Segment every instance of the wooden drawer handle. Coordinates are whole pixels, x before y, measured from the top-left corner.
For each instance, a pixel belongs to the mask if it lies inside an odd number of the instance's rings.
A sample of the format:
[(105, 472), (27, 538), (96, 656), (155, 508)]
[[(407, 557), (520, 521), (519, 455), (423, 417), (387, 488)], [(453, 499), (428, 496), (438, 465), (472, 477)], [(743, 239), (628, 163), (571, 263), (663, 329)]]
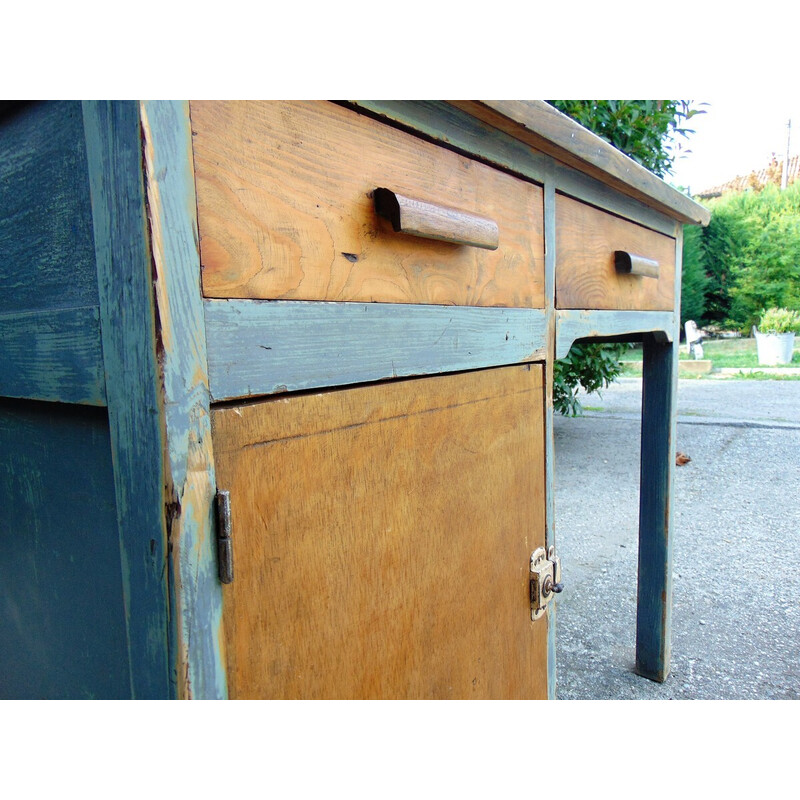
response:
[(431, 239), (494, 250), (498, 249), (499, 241), (498, 226), (493, 220), (470, 213), (406, 197), (385, 188), (376, 188), (373, 193), (376, 213), (391, 222), (394, 231)]
[(659, 265), (658, 261), (623, 251), (615, 251), (615, 265), (617, 273), (638, 275), (649, 277), (658, 278), (659, 274)]

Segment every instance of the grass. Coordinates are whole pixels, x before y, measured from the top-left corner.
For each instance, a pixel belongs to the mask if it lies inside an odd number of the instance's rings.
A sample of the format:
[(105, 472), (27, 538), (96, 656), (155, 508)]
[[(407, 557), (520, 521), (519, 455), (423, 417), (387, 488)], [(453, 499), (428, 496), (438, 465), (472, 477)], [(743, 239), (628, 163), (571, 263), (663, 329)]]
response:
[[(724, 368), (759, 368), (756, 341), (752, 338), (741, 338), (739, 339), (724, 339), (707, 341), (703, 343), (704, 359), (712, 360), (713, 369)], [(636, 345), (622, 356), (624, 361), (641, 362), (642, 358), (642, 349), (640, 345)], [(800, 347), (795, 346), (791, 363), (784, 366), (800, 367)], [(690, 360), (689, 354), (681, 352), (679, 356), (681, 360)]]
[(740, 372), (738, 373), (729, 374), (724, 377), (729, 379), (748, 380), (775, 380), (796, 381), (800, 381), (800, 375), (783, 375), (771, 373), (759, 372), (746, 373)]
[[(732, 380), (747, 380), (800, 381), (800, 375), (784, 375), (773, 373), (768, 373), (761, 371), (749, 372), (727, 373), (723, 375), (712, 373), (693, 374), (691, 373), (681, 373), (680, 380), (698, 380), (721, 377)], [(641, 362), (634, 363), (623, 364), (621, 375), (623, 377), (641, 377), (642, 373)]]

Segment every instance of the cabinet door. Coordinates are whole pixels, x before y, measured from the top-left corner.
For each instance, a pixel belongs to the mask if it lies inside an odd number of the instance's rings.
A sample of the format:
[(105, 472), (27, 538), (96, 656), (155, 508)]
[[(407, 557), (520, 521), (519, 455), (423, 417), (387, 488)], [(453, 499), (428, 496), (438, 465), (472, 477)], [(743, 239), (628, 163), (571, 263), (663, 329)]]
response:
[(218, 485), (231, 493), (235, 580), (223, 588), (225, 657), (231, 698), (544, 698), (547, 694), (547, 617), (530, 620), (529, 571), (531, 552), (544, 543), (543, 367), (531, 364), (452, 375), (406, 380), (311, 394), (291, 395), (213, 410), (215, 456)]

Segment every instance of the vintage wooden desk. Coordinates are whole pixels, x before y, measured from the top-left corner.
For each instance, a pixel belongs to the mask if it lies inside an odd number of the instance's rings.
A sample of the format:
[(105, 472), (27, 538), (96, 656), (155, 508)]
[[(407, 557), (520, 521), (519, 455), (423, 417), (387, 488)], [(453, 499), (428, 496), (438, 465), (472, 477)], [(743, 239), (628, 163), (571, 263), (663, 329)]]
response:
[(553, 520), (552, 365), (578, 338), (641, 339), (645, 343), (636, 663), (641, 674), (662, 681), (668, 673), (670, 630), (670, 517), (682, 224), (706, 224), (706, 211), (542, 102), (143, 102), (6, 104), (0, 123), (0, 538), (0, 694), (4, 697), (546, 698), (555, 696), (553, 587), (559, 580)]

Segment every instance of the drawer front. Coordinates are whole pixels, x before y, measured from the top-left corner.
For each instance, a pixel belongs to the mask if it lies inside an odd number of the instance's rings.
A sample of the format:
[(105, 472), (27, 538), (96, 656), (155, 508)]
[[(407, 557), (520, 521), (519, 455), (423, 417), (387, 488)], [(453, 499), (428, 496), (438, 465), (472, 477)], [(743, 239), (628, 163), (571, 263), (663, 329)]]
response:
[[(541, 188), (414, 137), (330, 102), (191, 102), (203, 293), (207, 297), (447, 304), (479, 306), (544, 307), (543, 205)], [(380, 187), (443, 210), (443, 216), (476, 215), (496, 223), (500, 240), (496, 250), (395, 232), (392, 223), (376, 213), (372, 191)]]
[[(647, 310), (672, 310), (674, 306), (675, 239), (614, 216), (560, 194), (556, 200), (556, 306), (567, 309)], [(615, 265), (615, 251), (622, 251), (646, 261), (647, 271), (658, 275), (620, 273)]]

